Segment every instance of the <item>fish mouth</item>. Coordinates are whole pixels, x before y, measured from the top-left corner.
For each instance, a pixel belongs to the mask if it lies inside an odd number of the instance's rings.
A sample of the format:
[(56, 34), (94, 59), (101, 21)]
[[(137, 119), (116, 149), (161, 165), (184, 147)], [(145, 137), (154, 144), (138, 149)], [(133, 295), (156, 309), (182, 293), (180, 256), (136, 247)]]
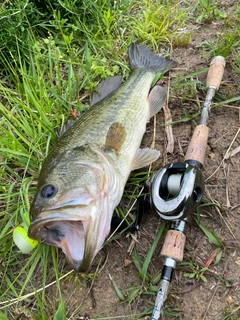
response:
[(48, 219), (44, 221), (36, 221), (30, 225), (29, 232), (28, 231), (29, 237), (37, 240), (42, 243), (43, 243), (61, 248), (65, 254), (68, 261), (71, 265), (76, 271), (85, 271), (89, 268), (92, 261), (95, 255), (92, 246), (86, 246), (86, 242), (88, 223), (87, 221), (77, 220), (53, 220), (49, 221)]

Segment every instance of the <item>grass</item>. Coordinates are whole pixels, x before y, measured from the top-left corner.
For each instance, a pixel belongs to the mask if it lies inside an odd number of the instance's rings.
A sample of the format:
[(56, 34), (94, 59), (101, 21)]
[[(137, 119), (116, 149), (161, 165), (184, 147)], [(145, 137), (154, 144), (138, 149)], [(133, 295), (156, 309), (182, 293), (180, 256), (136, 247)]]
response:
[[(73, 113), (81, 114), (89, 105), (90, 96), (99, 81), (120, 73), (126, 78), (129, 74), (129, 68), (127, 60), (127, 48), (131, 42), (137, 41), (147, 45), (157, 52), (161, 49), (165, 55), (170, 55), (173, 47), (187, 47), (191, 41), (192, 33), (183, 29), (193, 20), (188, 10), (177, 1), (141, 1), (133, 0), (109, 1), (51, 1), (9, 0), (0, 5), (0, 19), (2, 26), (0, 33), (0, 77), (0, 219), (1, 223), (0, 238), (0, 319), (28, 318), (37, 319), (75, 319), (90, 308), (82, 302), (73, 304), (75, 293), (101, 277), (101, 261), (94, 273), (78, 275), (66, 271), (68, 267), (62, 254), (57, 250), (41, 244), (28, 255), (21, 254), (13, 242), (13, 231), (18, 226), (29, 227), (28, 212), (35, 191), (37, 179), (43, 161), (57, 138), (56, 132)], [(152, 242), (143, 256), (138, 247), (134, 249), (131, 256), (136, 275), (136, 284), (122, 288), (113, 276), (111, 282), (121, 304), (132, 306), (131, 313), (135, 319), (151, 315), (160, 277), (160, 271), (151, 269), (164, 233), (164, 223), (155, 234)], [(239, 28), (234, 32), (229, 29), (224, 38), (218, 37), (216, 41), (206, 43), (203, 47), (207, 54), (223, 54), (230, 57), (235, 74), (239, 74)], [(197, 94), (204, 95), (204, 82), (200, 78), (205, 69), (189, 73), (184, 77), (179, 73), (172, 85), (171, 99), (178, 96), (182, 101), (193, 100)], [(143, 184), (143, 177), (132, 175), (128, 183), (123, 202), (118, 209), (121, 216), (131, 222), (135, 219), (135, 203)], [(216, 10), (216, 5), (211, 2), (198, 1), (193, 13), (197, 23), (211, 20), (222, 19), (222, 12)], [(172, 303), (174, 297), (167, 302), (166, 314), (170, 317), (180, 317), (182, 311)], [(217, 241), (214, 245), (220, 248), (218, 236), (204, 227), (202, 222), (197, 221), (207, 238)], [(109, 314), (119, 306), (119, 302), (97, 315), (96, 319), (110, 319)], [(219, 97), (219, 105), (239, 101), (239, 96)], [(188, 122), (198, 116), (200, 111), (193, 114), (186, 113), (177, 123)], [(202, 278), (205, 270), (197, 269), (192, 260), (193, 275)], [(238, 22), (238, 17), (232, 17), (225, 11), (229, 27)], [(68, 284), (72, 294), (67, 296), (63, 284)], [(118, 234), (111, 237), (107, 242), (120, 239), (122, 237)], [(140, 299), (145, 302), (138, 308)], [(232, 311), (232, 317), (237, 311)]]

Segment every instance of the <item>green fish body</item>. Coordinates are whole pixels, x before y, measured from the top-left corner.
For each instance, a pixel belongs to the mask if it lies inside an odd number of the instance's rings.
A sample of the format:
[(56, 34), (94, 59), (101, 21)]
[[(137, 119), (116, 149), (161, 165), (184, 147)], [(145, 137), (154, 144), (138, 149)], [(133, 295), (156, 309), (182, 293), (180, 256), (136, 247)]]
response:
[(100, 87), (100, 94), (96, 94), (95, 102), (59, 139), (45, 160), (39, 178), (36, 194), (30, 209), (31, 223), (29, 230), (29, 237), (62, 248), (72, 266), (76, 270), (87, 270), (109, 233), (112, 215), (114, 210), (121, 200), (125, 185), (131, 171), (148, 165), (157, 159), (160, 154), (158, 150), (144, 149), (139, 149), (146, 128), (146, 124), (152, 116), (158, 112), (165, 103), (167, 94), (165, 89), (158, 86), (154, 88), (148, 99), (151, 84), (156, 74), (160, 72), (167, 72), (176, 63), (156, 55), (144, 46), (133, 44), (129, 48), (129, 59), (132, 72), (128, 80), (119, 87), (119, 77), (115, 77), (104, 82)]

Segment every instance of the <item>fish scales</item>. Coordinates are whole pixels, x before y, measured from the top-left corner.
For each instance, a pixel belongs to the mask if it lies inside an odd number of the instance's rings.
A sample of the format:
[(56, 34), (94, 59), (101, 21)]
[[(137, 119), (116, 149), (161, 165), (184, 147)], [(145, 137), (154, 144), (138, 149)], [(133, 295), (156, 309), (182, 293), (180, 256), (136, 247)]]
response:
[[(130, 77), (130, 79), (125, 82), (120, 89), (105, 101), (100, 102), (94, 106), (77, 121), (58, 141), (48, 158), (50, 162), (54, 160), (55, 157), (71, 148), (86, 144), (99, 147), (104, 148), (107, 133), (112, 123), (119, 122), (123, 124), (125, 129), (127, 132), (127, 138), (121, 150), (121, 155), (124, 155), (126, 166), (130, 167), (128, 163), (128, 154), (132, 155), (133, 142), (139, 145), (142, 139), (142, 136), (145, 131), (146, 123), (149, 117), (149, 113), (147, 103), (147, 98), (150, 86), (155, 75), (152, 71), (147, 73), (141, 70), (136, 70)], [(49, 162), (46, 160), (43, 170), (49, 166)], [(140, 127), (141, 131), (131, 129), (136, 126)]]

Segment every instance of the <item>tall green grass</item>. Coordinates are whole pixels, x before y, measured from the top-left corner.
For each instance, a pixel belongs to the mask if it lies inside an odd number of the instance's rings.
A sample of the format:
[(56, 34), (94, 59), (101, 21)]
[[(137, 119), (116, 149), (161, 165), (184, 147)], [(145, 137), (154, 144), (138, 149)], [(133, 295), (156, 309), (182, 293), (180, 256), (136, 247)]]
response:
[[(127, 76), (129, 72), (127, 57), (127, 48), (130, 43), (137, 40), (156, 48), (161, 44), (170, 44), (170, 37), (178, 33), (177, 29), (184, 24), (184, 12), (175, 13), (178, 5), (174, 4), (175, 16), (171, 13), (170, 6), (157, 1), (150, 3), (146, 1), (142, 3), (135, 1), (57, 1), (39, 1), (18, 0), (3, 2), (0, 14), (0, 20), (5, 27), (0, 32), (0, 40), (2, 49), (0, 53), (0, 72), (2, 76), (0, 82), (0, 168), (1, 174), (0, 197), (0, 219), (2, 227), (0, 231), (0, 271), (2, 275), (0, 284), (1, 306), (1, 317), (9, 318), (8, 308), (15, 310), (15, 306), (24, 296), (25, 304), (31, 301), (32, 294), (29, 298), (24, 295), (44, 287), (37, 295), (37, 312), (31, 313), (35, 318), (49, 319), (49, 312), (43, 308), (45, 299), (44, 288), (47, 283), (47, 270), (52, 264), (56, 280), (59, 273), (56, 256), (56, 249), (40, 245), (30, 254), (23, 256), (12, 241), (12, 234), (15, 227), (23, 224), (26, 229), (29, 223), (27, 218), (37, 179), (43, 161), (57, 137), (56, 132), (71, 115), (73, 108), (79, 115), (88, 107), (90, 95), (100, 80), (119, 73)], [(61, 301), (61, 292), (59, 288), (59, 309), (53, 304), (50, 314), (56, 313), (56, 318), (65, 312)]]

